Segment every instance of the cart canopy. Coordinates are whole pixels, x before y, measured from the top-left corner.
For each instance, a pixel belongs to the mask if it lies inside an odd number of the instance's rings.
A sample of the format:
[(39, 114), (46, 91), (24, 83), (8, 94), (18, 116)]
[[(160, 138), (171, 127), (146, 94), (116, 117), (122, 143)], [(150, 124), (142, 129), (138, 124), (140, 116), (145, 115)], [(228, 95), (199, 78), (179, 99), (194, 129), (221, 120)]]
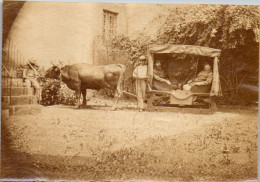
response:
[(163, 53), (177, 53), (197, 55), (203, 56), (214, 57), (219, 57), (221, 53), (221, 50), (212, 48), (204, 47), (200, 46), (188, 45), (158, 45), (160, 46), (155, 46), (149, 49), (149, 53), (153, 54), (156, 53), (158, 54)]
[(205, 47), (190, 45), (158, 45), (160, 46), (155, 46), (149, 49), (147, 57), (148, 57), (148, 84), (152, 86), (153, 74), (153, 66), (154, 58), (153, 54), (181, 54), (189, 54), (193, 55), (206, 56), (214, 58), (213, 61), (213, 78), (212, 85), (210, 93), (211, 96), (221, 96), (222, 94), (220, 80), (219, 72), (218, 69), (219, 65), (219, 61), (218, 57), (220, 56), (222, 50)]

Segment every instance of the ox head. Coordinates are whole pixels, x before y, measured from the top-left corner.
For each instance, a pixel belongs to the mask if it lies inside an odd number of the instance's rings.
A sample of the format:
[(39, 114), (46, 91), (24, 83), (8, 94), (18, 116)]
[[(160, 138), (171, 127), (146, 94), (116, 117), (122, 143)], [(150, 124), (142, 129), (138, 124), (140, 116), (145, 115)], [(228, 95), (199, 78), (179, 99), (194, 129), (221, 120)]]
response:
[(60, 61), (59, 63), (61, 64), (53, 63), (53, 61), (51, 61), (52, 66), (46, 71), (45, 77), (48, 78), (56, 79), (60, 79), (61, 69), (63, 67), (63, 63)]

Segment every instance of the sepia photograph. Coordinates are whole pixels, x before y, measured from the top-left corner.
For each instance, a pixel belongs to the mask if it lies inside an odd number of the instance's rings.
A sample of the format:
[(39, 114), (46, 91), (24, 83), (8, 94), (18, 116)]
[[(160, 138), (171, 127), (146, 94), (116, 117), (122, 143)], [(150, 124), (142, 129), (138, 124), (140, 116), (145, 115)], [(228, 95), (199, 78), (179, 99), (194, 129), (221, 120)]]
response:
[(9, 1), (4, 0), (2, 6), (3, 13), (2, 20), (1, 111), (1, 181), (136, 181), (257, 181), (258, 149), (259, 39), (259, 29), (260, 5), (204, 4), (108, 3), (102, 2)]

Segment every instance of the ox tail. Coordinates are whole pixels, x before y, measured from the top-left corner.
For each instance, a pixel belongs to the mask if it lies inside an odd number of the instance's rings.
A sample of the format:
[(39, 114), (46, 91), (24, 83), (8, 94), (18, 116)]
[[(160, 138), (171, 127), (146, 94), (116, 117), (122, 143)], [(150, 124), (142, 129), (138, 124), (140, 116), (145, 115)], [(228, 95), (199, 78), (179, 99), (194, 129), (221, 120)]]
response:
[(119, 97), (121, 97), (123, 93), (123, 89), (125, 74), (126, 69), (125, 65), (121, 64), (117, 64), (117, 66), (119, 66), (121, 68), (119, 77), (117, 85), (117, 92)]

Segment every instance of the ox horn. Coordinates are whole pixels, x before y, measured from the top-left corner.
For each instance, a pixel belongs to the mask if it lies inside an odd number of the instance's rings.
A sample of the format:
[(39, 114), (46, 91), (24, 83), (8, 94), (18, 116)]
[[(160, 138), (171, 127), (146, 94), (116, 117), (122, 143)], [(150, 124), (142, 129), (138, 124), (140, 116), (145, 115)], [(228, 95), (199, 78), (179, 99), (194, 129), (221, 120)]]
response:
[(64, 64), (63, 62), (59, 60), (60, 65), (61, 65), (63, 68)]
[(59, 61), (55, 60), (55, 66), (60, 67), (61, 66)]
[(50, 64), (54, 66), (53, 60), (51, 60)]
[(51, 63), (53, 66), (58, 66), (57, 62), (52, 60)]

